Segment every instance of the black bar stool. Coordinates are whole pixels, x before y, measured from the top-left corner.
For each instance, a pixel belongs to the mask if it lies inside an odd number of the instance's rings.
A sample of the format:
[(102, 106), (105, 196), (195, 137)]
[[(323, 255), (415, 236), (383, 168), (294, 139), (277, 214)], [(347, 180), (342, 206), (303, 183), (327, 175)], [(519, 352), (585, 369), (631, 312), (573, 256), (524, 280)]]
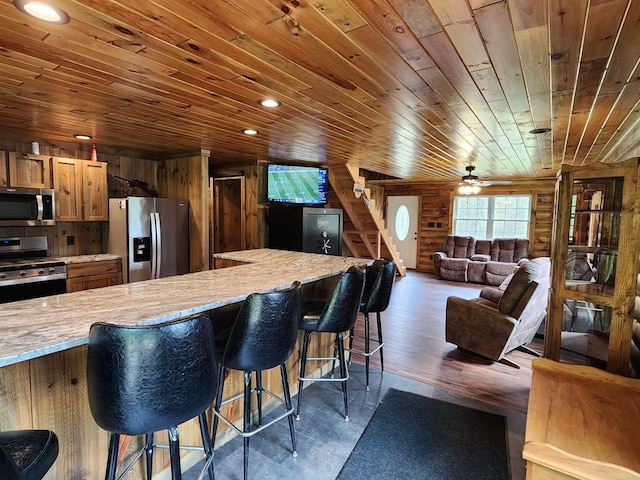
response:
[(99, 427), (110, 432), (110, 445), (105, 479), (111, 480), (115, 478), (120, 435), (146, 435), (146, 444), (123, 470), (124, 475), (145, 452), (147, 467), (147, 480), (151, 480), (154, 442), (154, 432), (168, 429), (172, 479), (181, 480), (178, 425), (194, 417), (199, 419), (209, 479), (213, 480), (212, 452), (205, 412), (215, 398), (217, 365), (213, 327), (210, 317), (202, 315), (196, 317), (147, 326), (122, 326), (97, 322), (90, 327), (87, 367), (89, 403), (92, 415)]
[(0, 479), (5, 480), (41, 480), (49, 470), (56, 460), (59, 450), (58, 440), (54, 432), (47, 430), (21, 430), (0, 432)]
[[(350, 358), (352, 353), (363, 355), (365, 359), (366, 390), (369, 391), (369, 373), (370, 357), (379, 351), (380, 357), (381, 370), (384, 371), (383, 348), (383, 339), (381, 321), (381, 314), (388, 306), (396, 273), (395, 263), (392, 260), (376, 259), (373, 264), (367, 267), (366, 272), (366, 281), (362, 301), (359, 310), (364, 315), (364, 352), (353, 350), (354, 327), (351, 329), (349, 343)], [(373, 341), (377, 343), (375, 348), (371, 351), (370, 344), (370, 323), (369, 314), (376, 312), (378, 339)]]
[[(293, 451), (293, 455), (297, 456), (292, 405), (285, 362), (290, 356), (295, 347), (298, 329), (297, 325), (300, 311), (300, 282), (295, 282), (289, 289), (270, 293), (255, 293), (248, 296), (237, 315), (234, 325), (228, 332), (220, 332), (218, 337), (220, 368), (213, 423), (213, 445), (217, 434), (218, 419), (221, 419), (243, 437), (244, 461), (244, 479), (248, 478), (249, 441), (251, 437), (283, 418), (288, 417)], [(230, 369), (244, 371), (244, 392), (223, 401), (223, 394), (226, 372)], [(285, 407), (284, 412), (266, 424), (262, 424), (262, 395), (263, 391), (283, 403)], [(262, 371), (280, 366), (284, 399), (262, 387)], [(221, 407), (242, 397), (244, 405), (243, 430), (238, 428), (220, 413)], [(252, 431), (251, 418), (251, 394), (254, 390), (257, 396), (258, 424)], [(256, 382), (255, 391), (251, 386), (252, 372), (255, 372)]]
[[(302, 306), (302, 313), (299, 328), (304, 331), (304, 336), (300, 363), (299, 386), (297, 405), (297, 418), (299, 419), (301, 401), (304, 381), (328, 381), (341, 382), (344, 405), (345, 421), (349, 420), (348, 412), (347, 381), (349, 377), (345, 356), (344, 341), (344, 332), (349, 332), (353, 327), (357, 317), (365, 283), (365, 270), (357, 267), (350, 267), (341, 277), (327, 302), (305, 302)], [(308, 349), (310, 337), (313, 332), (323, 332), (335, 334), (334, 357), (308, 357)], [(309, 360), (314, 361), (326, 360), (339, 361), (340, 377), (320, 378), (305, 377), (306, 364)]]

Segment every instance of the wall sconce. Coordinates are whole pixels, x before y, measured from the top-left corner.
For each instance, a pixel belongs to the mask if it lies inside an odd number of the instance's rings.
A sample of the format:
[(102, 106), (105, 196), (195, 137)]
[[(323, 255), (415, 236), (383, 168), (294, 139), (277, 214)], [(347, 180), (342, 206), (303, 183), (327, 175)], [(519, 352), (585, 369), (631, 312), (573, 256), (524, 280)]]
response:
[(361, 196), (364, 192), (364, 186), (358, 182), (355, 182), (353, 186), (353, 191), (356, 198), (360, 198)]

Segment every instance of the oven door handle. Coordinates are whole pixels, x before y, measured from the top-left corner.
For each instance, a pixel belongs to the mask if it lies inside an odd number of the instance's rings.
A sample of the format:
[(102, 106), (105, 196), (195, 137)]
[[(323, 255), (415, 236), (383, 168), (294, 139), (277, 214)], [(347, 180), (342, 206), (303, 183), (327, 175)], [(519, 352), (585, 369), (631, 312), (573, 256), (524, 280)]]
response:
[(20, 277), (14, 278), (7, 280), (2, 280), (0, 283), (0, 287), (5, 286), (20, 285), (38, 283), (43, 282), (47, 282), (57, 280), (66, 280), (67, 278), (66, 273), (58, 273), (45, 276), (33, 277)]

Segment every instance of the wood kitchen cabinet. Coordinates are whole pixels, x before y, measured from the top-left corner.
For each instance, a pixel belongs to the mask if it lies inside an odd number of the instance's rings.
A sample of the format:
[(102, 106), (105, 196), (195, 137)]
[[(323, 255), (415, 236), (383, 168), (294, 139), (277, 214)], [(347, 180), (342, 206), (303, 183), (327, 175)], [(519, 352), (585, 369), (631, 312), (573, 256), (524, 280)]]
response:
[(8, 152), (8, 156), (5, 152), (0, 152), (0, 186), (39, 188), (51, 188), (51, 157), (44, 155), (23, 154), (15, 152)]
[(66, 287), (67, 293), (78, 291), (117, 285), (122, 283), (122, 275), (121, 260), (106, 260), (102, 261), (93, 261), (82, 263), (67, 264), (67, 276)]
[(56, 204), (56, 219), (60, 221), (108, 221), (107, 163), (59, 157), (53, 157), (52, 163), (53, 173), (53, 186), (55, 190)]

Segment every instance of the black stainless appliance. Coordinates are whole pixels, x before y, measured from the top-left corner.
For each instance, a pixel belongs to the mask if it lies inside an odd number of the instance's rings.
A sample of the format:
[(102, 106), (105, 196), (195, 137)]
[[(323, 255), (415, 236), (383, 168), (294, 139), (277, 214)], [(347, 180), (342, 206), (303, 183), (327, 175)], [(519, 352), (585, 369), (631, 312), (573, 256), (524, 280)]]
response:
[(47, 236), (35, 236), (33, 237), (20, 237), (0, 238), (0, 303), (3, 303), (58, 294), (66, 292), (66, 267), (64, 262), (55, 258), (47, 257)]
[(288, 206), (284, 207), (269, 206), (269, 247), (272, 248), (340, 256), (342, 255), (343, 209), (338, 209)]
[(46, 226), (55, 224), (55, 213), (54, 190), (42, 188), (4, 187), (0, 187), (0, 226)]

